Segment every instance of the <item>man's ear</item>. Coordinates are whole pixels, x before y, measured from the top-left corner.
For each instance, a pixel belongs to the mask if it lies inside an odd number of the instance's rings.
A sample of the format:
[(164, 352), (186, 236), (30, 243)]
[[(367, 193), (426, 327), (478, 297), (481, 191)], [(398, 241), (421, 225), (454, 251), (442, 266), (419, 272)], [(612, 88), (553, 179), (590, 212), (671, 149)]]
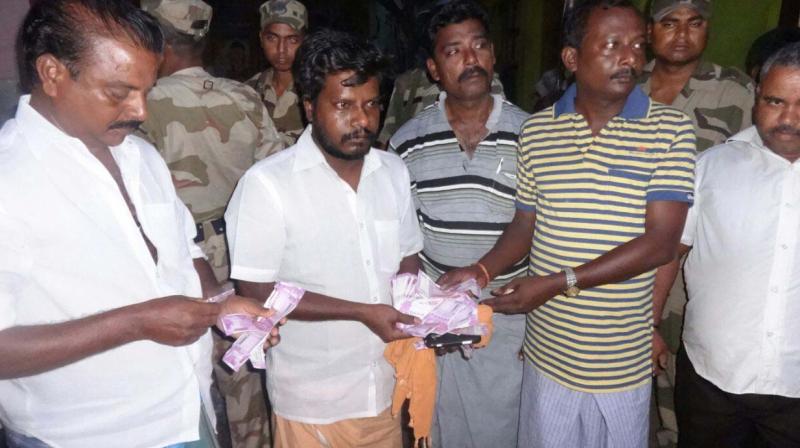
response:
[(435, 81), (438, 82), (440, 81), (440, 78), (435, 62), (432, 58), (428, 58), (426, 61), (426, 65), (431, 78)]
[(575, 73), (577, 70), (577, 49), (573, 47), (567, 46), (562, 49), (561, 54), (561, 58), (564, 65), (566, 69), (572, 73)]
[(303, 101), (303, 105), (307, 121), (312, 124), (313, 124), (314, 107), (314, 103), (309, 99), (304, 97)]
[(35, 65), (41, 86), (43, 92), (50, 97), (58, 97), (61, 84), (71, 76), (67, 67), (60, 60), (50, 53), (46, 53), (39, 56), (36, 60)]

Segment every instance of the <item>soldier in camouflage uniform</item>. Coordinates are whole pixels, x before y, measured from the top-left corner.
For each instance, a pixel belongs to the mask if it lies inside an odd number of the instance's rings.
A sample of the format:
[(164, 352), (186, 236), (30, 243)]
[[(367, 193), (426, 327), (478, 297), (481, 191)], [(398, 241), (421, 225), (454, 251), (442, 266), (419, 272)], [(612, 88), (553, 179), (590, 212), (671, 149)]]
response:
[(302, 42), (308, 27), (307, 12), (305, 6), (297, 0), (269, 0), (260, 6), (260, 41), (265, 55), (271, 67), (253, 76), (246, 83), (259, 93), (286, 147), (294, 145), (305, 126), (301, 101), (294, 84), (292, 67), (297, 49)]
[[(653, 0), (650, 7), (649, 38), (655, 59), (646, 65), (640, 82), (644, 91), (656, 101), (670, 105), (684, 112), (693, 119), (697, 135), (697, 148), (699, 152), (726, 141), (730, 136), (751, 125), (751, 112), (754, 102), (754, 85), (748, 76), (734, 68), (724, 68), (702, 59), (708, 36), (708, 23), (711, 13), (711, 0)], [(654, 296), (668, 294), (658, 330), (668, 349), (665, 373), (656, 378), (655, 402), (658, 408), (659, 426), (656, 436), (659, 447), (674, 447), (678, 438), (674, 406), (675, 355), (680, 345), (684, 309), (687, 299), (682, 275), (680, 275), (670, 291), (665, 291), (655, 287)]]
[[(281, 149), (283, 145), (257, 93), (242, 83), (212, 76), (201, 67), (204, 38), (209, 28), (212, 11), (211, 7), (199, 0), (142, 0), (142, 8), (157, 17), (165, 35), (166, 46), (158, 80), (148, 96), (148, 118), (141, 128), (142, 135), (154, 144), (168, 164), (178, 195), (190, 210), (197, 226), (197, 243), (204, 251), (218, 281), (227, 281), (229, 272), (223, 215), (228, 201), (241, 175), (257, 161)], [(269, 444), (268, 413), (260, 374), (243, 369), (233, 375), (217, 362), (214, 370), (216, 382), (224, 398), (227, 412), (223, 413), (220, 405), (218, 413), (227, 414), (233, 447), (262, 447)], [(232, 342), (215, 334), (215, 359), (219, 359)], [(224, 445), (226, 429), (222, 426), (219, 431)]]
[[(394, 133), (404, 124), (418, 113), (428, 106), (436, 102), (441, 91), (438, 85), (430, 80), (427, 71), (421, 68), (415, 68), (402, 74), (396, 78), (393, 90), (387, 110), (382, 129), (379, 136), (377, 145), (385, 148)], [(491, 93), (503, 96), (503, 87), (496, 72), (491, 85)]]

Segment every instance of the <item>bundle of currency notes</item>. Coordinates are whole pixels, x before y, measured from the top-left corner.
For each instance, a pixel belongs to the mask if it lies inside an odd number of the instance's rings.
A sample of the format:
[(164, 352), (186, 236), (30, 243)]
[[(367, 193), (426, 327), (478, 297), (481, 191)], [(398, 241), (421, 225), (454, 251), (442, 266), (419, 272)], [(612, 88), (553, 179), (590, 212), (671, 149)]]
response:
[(474, 279), (468, 280), (452, 288), (445, 290), (440, 287), (421, 270), (417, 275), (409, 274), (401, 274), (394, 277), (391, 284), (394, 307), (401, 312), (420, 318), (421, 323), (412, 325), (404, 324), (398, 324), (399, 328), (407, 334), (414, 336), (423, 337), (431, 333), (440, 334), (450, 333), (473, 334), (485, 334), (485, 330), (478, 322), (476, 298), (480, 296), (480, 288)]
[(220, 317), (221, 330), (227, 335), (240, 335), (228, 351), (223, 355), (223, 361), (232, 369), (237, 372), (245, 362), (249, 359), (254, 368), (264, 369), (266, 364), (263, 346), (271, 331), (279, 321), (288, 315), (297, 305), (305, 292), (303, 288), (288, 283), (277, 282), (271, 294), (265, 302), (264, 307), (274, 310), (274, 314), (267, 318), (260, 317), (256, 318), (246, 314), (231, 314)]

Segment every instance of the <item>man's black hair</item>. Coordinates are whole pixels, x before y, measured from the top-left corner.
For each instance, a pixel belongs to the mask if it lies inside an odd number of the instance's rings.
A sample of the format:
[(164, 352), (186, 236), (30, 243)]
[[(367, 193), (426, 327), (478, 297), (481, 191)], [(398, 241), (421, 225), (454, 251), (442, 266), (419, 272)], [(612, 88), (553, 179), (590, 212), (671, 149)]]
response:
[(303, 98), (315, 102), (323, 88), (327, 76), (342, 71), (355, 71), (354, 75), (343, 83), (349, 87), (365, 84), (371, 77), (376, 77), (380, 83), (388, 66), (388, 62), (381, 52), (375, 45), (352, 34), (346, 32), (323, 29), (313, 33), (306, 37), (298, 50), (294, 67), (294, 74)]
[(73, 79), (79, 75), (80, 63), (91, 49), (95, 38), (99, 36), (126, 39), (141, 48), (160, 55), (163, 51), (164, 40), (157, 21), (150, 15), (136, 7), (130, 1), (118, 0), (41, 0), (36, 2), (26, 16), (19, 33), (17, 43), (17, 53), (20, 81), (24, 91), (29, 92), (40, 83), (36, 67), (36, 59), (43, 54), (51, 54), (64, 63)]
[(764, 80), (772, 68), (777, 67), (786, 67), (796, 69), (800, 69), (800, 42), (796, 42), (784, 46), (767, 59), (761, 68), (760, 73), (760, 79)]
[(578, 2), (567, 14), (564, 25), (563, 40), (563, 46), (579, 49), (586, 34), (586, 28), (591, 14), (595, 9), (628, 8), (633, 10), (644, 20), (642, 13), (632, 4), (630, 0), (584, 0)]
[(800, 42), (800, 28), (794, 27), (780, 27), (771, 30), (758, 37), (753, 43), (747, 54), (745, 64), (747, 74), (750, 75), (755, 68), (760, 69), (769, 57), (788, 44), (796, 42)]
[(461, 23), (468, 20), (476, 20), (480, 22), (487, 34), (489, 33), (489, 18), (488, 14), (484, 8), (474, 0), (454, 0), (443, 5), (434, 11), (428, 24), (427, 31), (427, 41), (429, 54), (432, 56), (434, 53), (437, 33), (443, 28), (450, 25)]

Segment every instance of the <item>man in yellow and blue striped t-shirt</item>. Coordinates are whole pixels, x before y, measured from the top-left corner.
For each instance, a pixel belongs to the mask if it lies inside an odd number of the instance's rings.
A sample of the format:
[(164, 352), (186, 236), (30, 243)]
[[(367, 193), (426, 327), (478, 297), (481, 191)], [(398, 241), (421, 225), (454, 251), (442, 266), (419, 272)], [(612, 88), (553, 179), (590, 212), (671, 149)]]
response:
[(647, 443), (648, 413), (651, 382), (653, 347), (664, 347), (652, 332), (654, 269), (674, 257), (688, 208), (692, 200), (695, 136), (691, 120), (680, 111), (652, 102), (635, 84), (645, 60), (645, 24), (639, 12), (626, 0), (592, 0), (579, 5), (568, 19), (562, 61), (575, 75), (576, 82), (555, 105), (534, 115), (523, 124), (517, 175), (517, 214), (493, 249), (474, 266), (449, 273), (443, 280), (446, 285), (468, 276), (495, 275), (530, 249), (530, 277), (517, 278), (496, 292), (497, 298), (484, 301), (500, 313), (528, 313), (524, 351), (526, 356), (518, 446), (556, 447), (575, 446), (645, 447)]

